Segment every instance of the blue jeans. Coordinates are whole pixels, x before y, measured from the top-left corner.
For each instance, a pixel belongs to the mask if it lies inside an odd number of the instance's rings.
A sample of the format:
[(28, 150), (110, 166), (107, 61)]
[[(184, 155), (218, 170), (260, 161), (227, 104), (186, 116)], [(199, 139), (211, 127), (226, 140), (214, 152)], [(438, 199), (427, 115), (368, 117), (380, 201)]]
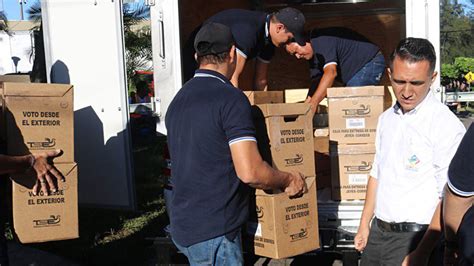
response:
[(375, 85), (379, 84), (382, 76), (386, 67), (385, 64), (384, 56), (379, 52), (373, 59), (366, 64), (348, 81), (346, 85), (350, 87), (362, 86)]
[(183, 247), (173, 241), (176, 246), (188, 259), (191, 266), (198, 265), (227, 265), (231, 266), (238, 265), (243, 265), (243, 259), (241, 237), (240, 231), (234, 240), (230, 241), (225, 236), (221, 236), (192, 245), (188, 247)]

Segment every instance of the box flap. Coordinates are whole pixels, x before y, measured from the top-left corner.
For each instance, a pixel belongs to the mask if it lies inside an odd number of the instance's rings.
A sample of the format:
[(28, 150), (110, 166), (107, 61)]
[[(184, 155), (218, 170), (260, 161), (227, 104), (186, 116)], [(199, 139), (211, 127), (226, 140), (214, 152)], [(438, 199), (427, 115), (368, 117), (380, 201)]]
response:
[(330, 98), (339, 98), (356, 97), (379, 96), (383, 96), (384, 94), (384, 86), (365, 86), (361, 87), (336, 87), (328, 88), (327, 93), (327, 97)]
[(342, 154), (374, 154), (375, 152), (375, 145), (371, 143), (369, 144), (347, 144), (341, 145), (343, 144), (336, 145), (338, 144), (331, 143), (330, 150), (331, 155)]
[(276, 116), (297, 115), (302, 115), (306, 114), (311, 111), (310, 110), (310, 104), (308, 103), (283, 103), (279, 104), (263, 104), (257, 105), (262, 112), (265, 118), (266, 117)]
[[(279, 196), (286, 196), (285, 192), (280, 190), (276, 190), (270, 191), (265, 192), (264, 190), (260, 189), (256, 189), (255, 191), (255, 195), (260, 196), (276, 197)], [(315, 177), (306, 177), (305, 180), (308, 190), (315, 184)]]
[(57, 84), (35, 83), (22, 83), (4, 82), (2, 88), (3, 86), (3, 95), (8, 97), (20, 96), (25, 97), (23, 96), (38, 97), (61, 97), (68, 93), (73, 87), (73, 85), (67, 84)]
[(28, 75), (0, 75), (0, 82), (16, 82), (27, 83), (31, 83), (30, 76)]

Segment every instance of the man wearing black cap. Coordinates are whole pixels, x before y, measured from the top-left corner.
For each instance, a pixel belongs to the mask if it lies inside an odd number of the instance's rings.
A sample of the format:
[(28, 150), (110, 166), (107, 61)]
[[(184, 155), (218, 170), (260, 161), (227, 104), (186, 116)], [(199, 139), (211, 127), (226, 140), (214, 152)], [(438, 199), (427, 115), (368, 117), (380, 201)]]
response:
[(309, 60), (311, 80), (307, 101), (311, 103), (312, 109), (315, 112), (318, 105), (326, 96), (328, 88), (332, 86), (336, 78), (347, 86), (359, 86), (378, 85), (385, 69), (385, 64), (384, 57), (377, 46), (361, 35), (353, 31), (346, 28), (339, 28), (335, 27), (316, 30), (312, 30), (310, 42), (306, 43), (302, 46), (296, 43), (291, 43), (286, 46), (287, 51), (299, 59), (302, 58)]
[(448, 174), (448, 181), (445, 190), (445, 196), (443, 202), (443, 212), (445, 239), (445, 261), (444, 265), (459, 265), (461, 266), (474, 265), (474, 169), (474, 124), (471, 124), (450, 164)]
[[(303, 46), (305, 42), (304, 31), (305, 17), (298, 9), (288, 7), (272, 14), (267, 14), (263, 12), (237, 9), (231, 9), (220, 12), (209, 18), (204, 24), (211, 22), (220, 23), (229, 27), (234, 37), (237, 54), (236, 68), (231, 79), (232, 84), (236, 87), (239, 87), (239, 78), (244, 68), (245, 63), (249, 60), (257, 58), (253, 86), (253, 90), (266, 90), (267, 86), (267, 77), (268, 65), (274, 53), (275, 47), (282, 46), (294, 40)], [(184, 81), (188, 80), (193, 74), (195, 67), (191, 61), (184, 64)], [(191, 57), (189, 54), (184, 57)]]
[(178, 249), (188, 257), (191, 265), (243, 265), (243, 260), (240, 233), (240, 228), (247, 219), (249, 203), (249, 186), (264, 189), (282, 189), (290, 196), (300, 195), (306, 191), (304, 179), (301, 174), (281, 172), (272, 168), (262, 160), (257, 148), (254, 125), (252, 120), (250, 103), (244, 94), (229, 82), (236, 67), (236, 55), (233, 35), (228, 27), (218, 23), (206, 23), (197, 34), (194, 42), (199, 68), (192, 79), (187, 82), (177, 94), (169, 106), (165, 120), (168, 133), (168, 142), (172, 166), (173, 186), (173, 194), (169, 203), (170, 207), (171, 236)]

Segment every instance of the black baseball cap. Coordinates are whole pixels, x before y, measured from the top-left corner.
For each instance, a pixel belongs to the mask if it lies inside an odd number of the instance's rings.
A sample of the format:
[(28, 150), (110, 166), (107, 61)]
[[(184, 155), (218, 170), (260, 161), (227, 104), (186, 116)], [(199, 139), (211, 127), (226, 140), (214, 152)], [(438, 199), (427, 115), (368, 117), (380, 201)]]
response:
[(212, 55), (210, 54), (216, 55), (224, 52), (228, 52), (232, 46), (235, 42), (231, 31), (229, 27), (219, 23), (210, 22), (203, 25), (196, 35), (194, 42), (194, 47), (197, 55), (199, 56)]
[(300, 10), (294, 8), (288, 7), (278, 11), (274, 15), (294, 36), (295, 41), (300, 45), (304, 46), (307, 40), (304, 34), (305, 17)]

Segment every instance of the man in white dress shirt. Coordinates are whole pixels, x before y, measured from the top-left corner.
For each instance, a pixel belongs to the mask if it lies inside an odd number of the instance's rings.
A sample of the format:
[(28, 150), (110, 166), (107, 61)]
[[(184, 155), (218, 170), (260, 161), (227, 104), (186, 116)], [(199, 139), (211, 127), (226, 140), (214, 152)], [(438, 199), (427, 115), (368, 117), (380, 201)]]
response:
[(433, 95), (430, 88), (437, 75), (435, 71), (436, 55), (432, 45), (427, 39), (408, 38), (401, 41), (391, 56), (389, 74), (397, 103), (379, 117), (376, 139), (376, 151), (374, 163), (369, 178), (365, 204), (358, 232), (354, 240), (356, 249), (363, 252), (361, 261), (362, 265), (427, 265), (431, 253), (438, 243), (441, 232), (440, 200), (446, 183), (448, 166), (465, 132), (465, 128), (456, 116)]

